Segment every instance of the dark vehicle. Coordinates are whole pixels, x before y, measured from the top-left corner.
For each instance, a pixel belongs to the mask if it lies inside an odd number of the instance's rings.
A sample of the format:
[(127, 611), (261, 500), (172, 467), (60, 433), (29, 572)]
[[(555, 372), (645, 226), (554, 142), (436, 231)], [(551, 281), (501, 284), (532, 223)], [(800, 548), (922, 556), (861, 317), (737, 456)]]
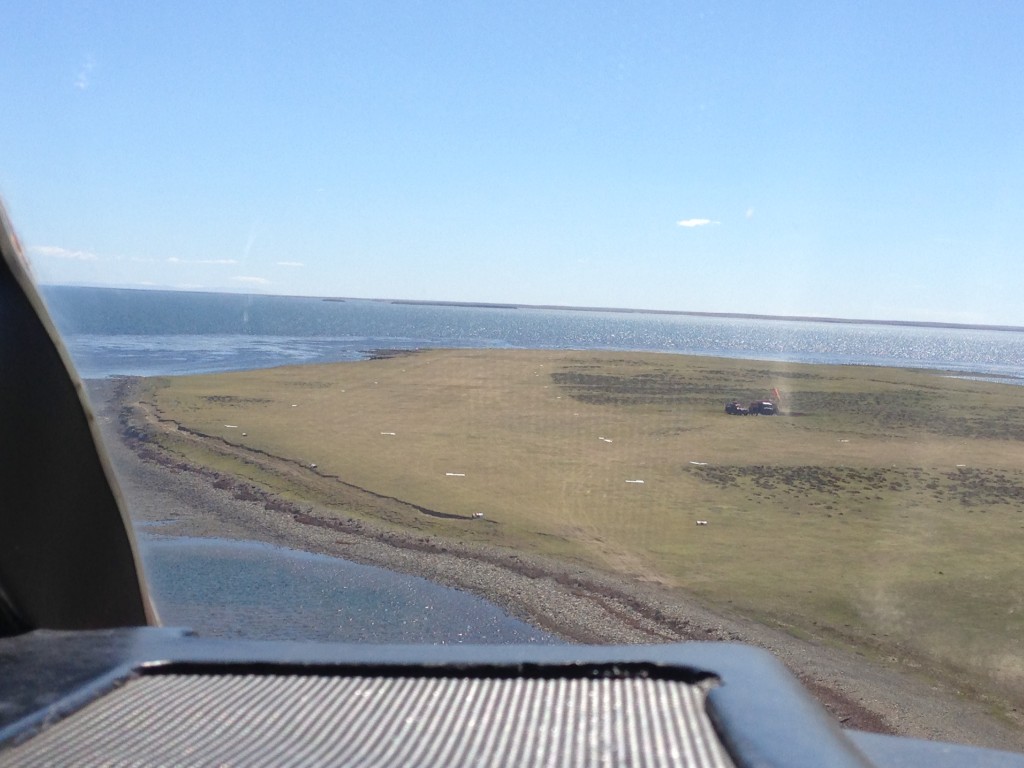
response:
[(757, 401), (750, 404), (748, 411), (750, 415), (776, 415), (777, 410), (775, 404), (770, 401)]
[(750, 411), (748, 408), (742, 405), (737, 401), (733, 401), (725, 405), (725, 413), (731, 415), (748, 415)]

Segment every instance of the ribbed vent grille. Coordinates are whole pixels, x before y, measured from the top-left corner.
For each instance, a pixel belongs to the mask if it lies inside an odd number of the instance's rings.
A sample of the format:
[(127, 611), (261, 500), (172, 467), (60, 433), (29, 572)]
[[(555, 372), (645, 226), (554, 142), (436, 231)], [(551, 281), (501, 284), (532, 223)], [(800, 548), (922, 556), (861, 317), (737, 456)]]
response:
[(165, 765), (302, 766), (320, 764), (359, 766), (604, 765), (731, 766), (704, 712), (705, 691), (687, 683), (649, 679), (577, 679), (227, 675), (172, 674), (141, 677), (131, 681), (20, 746), (0, 755), (2, 765)]

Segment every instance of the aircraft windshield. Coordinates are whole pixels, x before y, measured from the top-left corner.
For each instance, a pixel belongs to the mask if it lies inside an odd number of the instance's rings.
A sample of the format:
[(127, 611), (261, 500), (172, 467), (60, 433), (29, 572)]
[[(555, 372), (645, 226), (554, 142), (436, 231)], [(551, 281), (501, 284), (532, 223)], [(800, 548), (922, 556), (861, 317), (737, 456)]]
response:
[(1, 191), (49, 308), (86, 386), (126, 498), (161, 620), (209, 635), (383, 643), (612, 643), (741, 640), (775, 651), (846, 725), (1023, 750), (1024, 616), (1024, 320), (1018, 280), (1022, 234), (1024, 9), (1000, 2), (895, 7), (890, 3), (577, 4), (347, 3), (294, 7), (260, 1), (212, 7), (29, 5), (5, 13)]

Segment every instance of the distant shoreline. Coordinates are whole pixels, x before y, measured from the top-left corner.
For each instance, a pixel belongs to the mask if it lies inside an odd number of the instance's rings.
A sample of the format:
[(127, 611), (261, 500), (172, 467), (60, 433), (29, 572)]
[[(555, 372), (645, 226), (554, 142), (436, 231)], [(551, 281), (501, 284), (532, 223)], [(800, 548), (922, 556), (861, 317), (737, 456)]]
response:
[(588, 306), (507, 303), (401, 299), (369, 299), (350, 297), (318, 297), (325, 302), (367, 301), (397, 305), (487, 309), (572, 311), (583, 312), (654, 315), (791, 322), (796, 322), (928, 328), (959, 330), (981, 330), (1011, 332), (1024, 332), (1024, 326), (882, 319), (844, 318), (825, 316), (779, 315), (752, 313), (721, 312)]
[(746, 313), (648, 309), (611, 307), (529, 304), (392, 299), (360, 299), (324, 298), (325, 301), (370, 301), (400, 305), (477, 308), (490, 309), (524, 309), (658, 315), (774, 321), (809, 322), (854, 325), (869, 325), (967, 330), (983, 330), (1017, 332), (1024, 332), (1024, 326), (976, 324), (930, 321), (844, 318), (821, 316), (781, 315)]
[(656, 315), (770, 321), (928, 328), (959, 330), (978, 330), (1008, 332), (1024, 332), (1024, 326), (1001, 324), (966, 323), (885, 319), (847, 318), (807, 315), (776, 315), (772, 314), (635, 308), (538, 304), (382, 298), (312, 296), (267, 293), (249, 294), (242, 292), (211, 291), (108, 286), (46, 284), (39, 286), (44, 290), (53, 288), (94, 289), (139, 292), (198, 294), (235, 296), (254, 295), (271, 298), (289, 298), (342, 303), (349, 301), (411, 306), (428, 306), (484, 309), (569, 311), (603, 313)]

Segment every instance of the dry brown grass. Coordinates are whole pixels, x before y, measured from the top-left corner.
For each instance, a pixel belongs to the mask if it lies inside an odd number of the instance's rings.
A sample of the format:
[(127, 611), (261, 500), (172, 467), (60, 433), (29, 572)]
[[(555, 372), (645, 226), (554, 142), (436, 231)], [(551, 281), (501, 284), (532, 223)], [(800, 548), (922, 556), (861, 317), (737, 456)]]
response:
[[(387, 524), (574, 559), (622, 574), (677, 587), (804, 635), (849, 642), (915, 663), (940, 663), (960, 672), (982, 672), (1012, 692), (1024, 685), (1019, 639), (1024, 631), (1024, 573), (1018, 564), (1024, 541), (1024, 389), (919, 371), (779, 364), (653, 354), (521, 351), (436, 351), (373, 361), (170, 379), (154, 382), (150, 396), (166, 418), (232, 443), (316, 466), (320, 477), (309, 492), (324, 500), (334, 479), (452, 517), (382, 512)], [(783, 416), (731, 417), (722, 413), (725, 400), (763, 398), (775, 386), (783, 392)], [(271, 488), (282, 480), (251, 466), (238, 469)], [(293, 477), (282, 491), (302, 495)], [(372, 506), (346, 512), (372, 518)], [(468, 519), (483, 512), (486, 523)]]

